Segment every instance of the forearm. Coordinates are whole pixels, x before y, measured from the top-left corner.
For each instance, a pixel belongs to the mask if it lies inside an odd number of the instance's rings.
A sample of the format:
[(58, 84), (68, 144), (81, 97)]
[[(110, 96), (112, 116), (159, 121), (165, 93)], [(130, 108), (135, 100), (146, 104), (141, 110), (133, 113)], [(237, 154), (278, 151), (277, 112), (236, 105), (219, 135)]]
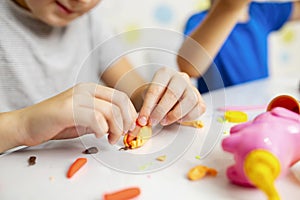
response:
[(104, 72), (101, 78), (108, 86), (124, 92), (129, 96), (133, 103), (136, 109), (138, 110), (141, 108), (143, 99), (142, 95), (146, 87), (146, 82), (142, 77), (137, 71), (137, 70), (133, 68), (129, 61), (125, 58), (121, 58), (120, 60), (115, 63), (109, 68)]
[(293, 21), (300, 20), (300, 0), (293, 2), (293, 8), (292, 13), (290, 17), (290, 21)]
[[(32, 146), (37, 145), (50, 139), (53, 137), (53, 134), (59, 132), (62, 128), (63, 125), (67, 126), (72, 122), (66, 121), (62, 124), (58, 122), (65, 116), (57, 113), (58, 108), (60, 112), (66, 114), (63, 110), (63, 100), (58, 106), (52, 102), (54, 98), (52, 98), (36, 104), (22, 109), (13, 111), (0, 114), (0, 152), (2, 152), (15, 147), (23, 145), (28, 146)], [(57, 95), (55, 99), (62, 99), (62, 95)]]
[[(179, 52), (178, 60), (178, 64), (181, 71), (185, 72), (191, 76), (196, 77), (200, 76), (207, 70), (216, 54), (217, 54), (224, 42), (238, 21), (241, 13), (248, 5), (248, 1), (242, 1), (230, 0), (228, 1), (223, 0), (216, 2), (202, 23), (191, 33), (190, 38), (187, 38), (183, 44)], [(189, 62), (184, 61), (180, 56), (180, 55), (185, 57)], [(196, 43), (201, 46), (197, 46), (191, 43)]]
[(1, 113), (0, 116), (0, 152), (3, 152), (12, 148), (23, 145), (21, 141), (23, 140), (19, 137), (22, 135), (22, 125), (19, 113), (21, 112), (19, 111), (12, 111), (14, 112)]

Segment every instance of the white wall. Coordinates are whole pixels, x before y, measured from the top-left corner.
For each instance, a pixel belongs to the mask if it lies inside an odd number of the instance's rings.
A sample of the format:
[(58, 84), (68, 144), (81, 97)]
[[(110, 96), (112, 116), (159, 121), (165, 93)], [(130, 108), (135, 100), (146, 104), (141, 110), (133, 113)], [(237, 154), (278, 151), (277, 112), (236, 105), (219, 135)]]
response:
[(269, 50), (270, 52), (269, 57), (271, 72), (273, 76), (278, 76), (291, 70), (298, 74), (299, 80), (300, 80), (300, 22), (290, 22), (285, 25), (281, 30), (277, 32), (272, 34), (269, 41)]

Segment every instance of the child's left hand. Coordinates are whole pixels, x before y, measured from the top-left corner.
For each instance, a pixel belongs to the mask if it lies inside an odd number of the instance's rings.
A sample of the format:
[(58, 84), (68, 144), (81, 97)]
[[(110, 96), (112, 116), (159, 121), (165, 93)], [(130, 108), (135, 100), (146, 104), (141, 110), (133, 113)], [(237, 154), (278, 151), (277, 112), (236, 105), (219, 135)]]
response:
[(192, 84), (188, 75), (184, 73), (178, 72), (169, 68), (162, 68), (156, 72), (152, 81), (146, 93), (143, 105), (140, 111), (138, 119), (138, 123), (143, 126), (148, 124), (155, 125), (159, 123), (164, 126), (171, 124), (178, 121), (189, 121), (194, 120), (204, 113), (206, 107), (204, 102), (198, 90)]

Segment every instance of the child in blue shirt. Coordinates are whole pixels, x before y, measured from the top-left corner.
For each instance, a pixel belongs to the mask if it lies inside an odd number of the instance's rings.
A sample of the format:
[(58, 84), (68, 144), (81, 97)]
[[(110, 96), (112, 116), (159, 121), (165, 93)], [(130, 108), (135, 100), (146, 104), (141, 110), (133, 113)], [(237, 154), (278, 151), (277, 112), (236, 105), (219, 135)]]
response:
[[(242, 83), (267, 77), (269, 75), (268, 68), (268, 37), (270, 33), (279, 29), (288, 21), (300, 18), (299, 6), (300, 2), (275, 3), (249, 2), (249, 0), (240, 1), (228, 0), (212, 1), (212, 8), (208, 11), (201, 12), (190, 17), (186, 25), (184, 33), (200, 44), (206, 51), (198, 54), (198, 59), (196, 69), (191, 65), (178, 58), (179, 69), (193, 77), (199, 77), (198, 82), (198, 88), (201, 93), (211, 90)], [(191, 54), (196, 54), (196, 51), (187, 50), (188, 38), (181, 48), (180, 52), (187, 51)], [(221, 76), (221, 80), (216, 79), (218, 72)], [(212, 65), (210, 57), (214, 59)], [(207, 54), (202, 56), (199, 54)]]

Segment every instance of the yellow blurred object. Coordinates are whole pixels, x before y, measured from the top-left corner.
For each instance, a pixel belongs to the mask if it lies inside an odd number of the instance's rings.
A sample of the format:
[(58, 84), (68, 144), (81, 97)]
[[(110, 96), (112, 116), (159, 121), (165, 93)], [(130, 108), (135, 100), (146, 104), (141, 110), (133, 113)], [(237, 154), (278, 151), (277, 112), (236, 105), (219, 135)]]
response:
[(278, 159), (271, 153), (265, 150), (255, 150), (250, 153), (247, 156), (244, 163), (244, 167), (245, 173), (248, 178), (253, 184), (255, 186), (264, 192), (265, 192), (268, 197), (268, 200), (280, 200), (280, 197), (275, 187), (274, 183), (277, 177), (279, 176), (280, 172), (280, 163)]
[(152, 134), (152, 128), (149, 126), (144, 126), (142, 127), (138, 126), (135, 128), (139, 129), (138, 132), (137, 136), (130, 139), (130, 133), (126, 134), (123, 139), (123, 142), (126, 148), (131, 149), (133, 149), (138, 148), (142, 146), (151, 138)]
[(132, 24), (128, 25), (125, 29), (126, 33), (124, 38), (125, 42), (127, 42), (129, 44), (133, 44), (138, 43), (139, 39), (140, 41), (141, 36), (140, 31), (137, 30), (140, 28), (138, 24)]
[(156, 158), (156, 160), (161, 161), (165, 161), (166, 159), (166, 155), (162, 155), (164, 156), (160, 156)]
[(282, 38), (282, 41), (288, 44), (289, 43), (293, 43), (291, 42), (295, 41), (296, 35), (296, 31), (294, 30), (289, 26), (285, 26), (282, 30), (279, 31), (281, 32), (279, 32)]
[(210, 8), (211, 4), (209, 0), (199, 0), (196, 5), (196, 9), (199, 11), (201, 11), (206, 10)]
[(188, 179), (193, 181), (201, 179), (208, 174), (209, 175), (216, 176), (218, 172), (215, 169), (206, 167), (207, 166), (199, 165), (197, 166), (196, 166), (189, 170), (188, 174), (187, 175)]
[(194, 120), (196, 121), (192, 121), (180, 122), (181, 125), (187, 126), (191, 126), (196, 128), (200, 128), (204, 127), (204, 126), (203, 122), (199, 120)]
[(245, 113), (241, 111), (227, 111), (224, 113), (224, 117), (228, 122), (239, 123), (240, 123), (248, 121), (248, 115)]

